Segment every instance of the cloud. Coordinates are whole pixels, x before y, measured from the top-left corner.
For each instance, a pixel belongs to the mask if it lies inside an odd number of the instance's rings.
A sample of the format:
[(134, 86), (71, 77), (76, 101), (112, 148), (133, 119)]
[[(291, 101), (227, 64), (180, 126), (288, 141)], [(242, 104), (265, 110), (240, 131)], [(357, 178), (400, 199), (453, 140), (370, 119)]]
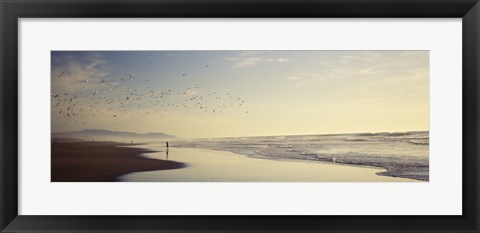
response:
[(193, 89), (189, 89), (185, 91), (184, 94), (190, 96), (196, 96), (198, 93), (198, 91)]
[[(360, 69), (356, 71), (356, 74), (361, 75), (371, 75), (383, 73), (381, 72), (383, 71), (371, 68), (366, 68), (364, 69)], [(355, 73), (354, 71), (353, 73)]]
[(289, 80), (298, 80), (301, 78), (297, 76), (290, 76), (286, 78)]
[(235, 68), (243, 68), (256, 65), (263, 62), (263, 59), (259, 57), (249, 57), (245, 58), (227, 58), (227, 60), (233, 61), (235, 62), (233, 66)]
[(56, 54), (52, 55), (52, 59), (57, 59), (62, 61), (52, 65), (51, 78), (52, 89), (58, 92), (68, 92), (95, 88), (95, 85), (101, 82), (111, 74), (105, 67), (108, 62), (98, 55), (94, 54), (85, 55), (84, 57), (80, 56), (70, 56), (66, 51), (63, 55), (61, 52), (56, 52)]
[(247, 56), (243, 53), (238, 57), (233, 57), (225, 58), (225, 60), (232, 61), (233, 63), (233, 68), (243, 68), (258, 65), (264, 63), (282, 63), (287, 62), (290, 60), (287, 58), (268, 58), (257, 56)]

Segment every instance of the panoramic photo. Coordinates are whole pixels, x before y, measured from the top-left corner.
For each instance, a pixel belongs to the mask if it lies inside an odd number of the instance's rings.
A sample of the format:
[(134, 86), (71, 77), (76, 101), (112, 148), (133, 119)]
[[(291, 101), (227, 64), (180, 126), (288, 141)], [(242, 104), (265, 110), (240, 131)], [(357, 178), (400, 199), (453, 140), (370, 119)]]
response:
[(192, 51), (51, 51), (51, 182), (429, 182), (429, 51), (363, 51), (279, 50), (257, 51), (196, 50)]

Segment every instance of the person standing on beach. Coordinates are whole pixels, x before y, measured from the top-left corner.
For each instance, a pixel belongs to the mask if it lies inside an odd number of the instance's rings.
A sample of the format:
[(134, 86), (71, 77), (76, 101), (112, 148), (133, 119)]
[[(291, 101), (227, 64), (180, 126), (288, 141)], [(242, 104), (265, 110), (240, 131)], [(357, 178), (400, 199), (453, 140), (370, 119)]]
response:
[(168, 160), (169, 148), (169, 144), (167, 140), (166, 142), (166, 160)]

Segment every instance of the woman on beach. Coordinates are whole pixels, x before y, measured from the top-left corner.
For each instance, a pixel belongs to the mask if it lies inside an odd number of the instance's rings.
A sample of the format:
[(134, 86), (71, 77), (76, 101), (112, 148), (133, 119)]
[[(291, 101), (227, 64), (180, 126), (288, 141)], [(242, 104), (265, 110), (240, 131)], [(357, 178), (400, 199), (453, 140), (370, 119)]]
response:
[(166, 160), (168, 160), (169, 148), (169, 144), (167, 140), (166, 142)]

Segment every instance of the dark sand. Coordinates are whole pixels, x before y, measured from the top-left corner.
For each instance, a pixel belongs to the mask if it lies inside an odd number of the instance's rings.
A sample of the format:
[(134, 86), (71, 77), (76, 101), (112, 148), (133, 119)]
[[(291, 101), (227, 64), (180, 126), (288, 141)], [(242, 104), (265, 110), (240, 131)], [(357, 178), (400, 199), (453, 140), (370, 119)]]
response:
[(182, 168), (185, 164), (172, 161), (145, 158), (139, 155), (143, 153), (155, 152), (139, 148), (119, 147), (120, 146), (127, 146), (133, 144), (127, 144), (103, 142), (74, 142), (72, 143), (51, 143), (52, 150), (51, 159), (51, 182), (108, 182), (117, 181), (117, 177), (128, 173)]

